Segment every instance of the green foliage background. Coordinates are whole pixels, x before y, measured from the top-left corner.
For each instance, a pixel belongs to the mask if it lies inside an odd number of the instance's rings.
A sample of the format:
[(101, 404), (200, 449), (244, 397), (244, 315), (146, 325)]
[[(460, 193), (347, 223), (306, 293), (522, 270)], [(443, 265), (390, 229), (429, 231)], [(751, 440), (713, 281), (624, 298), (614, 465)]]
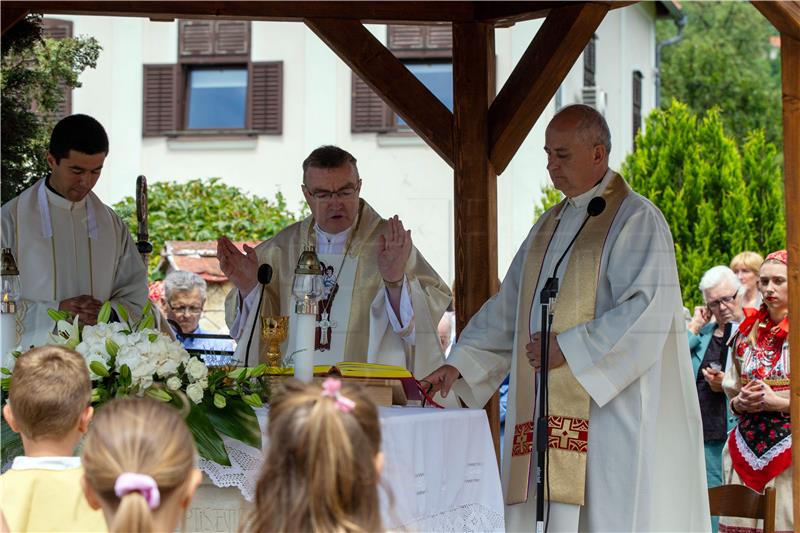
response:
[[(214, 240), (223, 234), (234, 240), (266, 240), (288, 225), (307, 216), (306, 204), (296, 213), (288, 209), (283, 196), (279, 191), (273, 200), (244, 193), (239, 188), (223, 184), (218, 177), (205, 180), (195, 179), (184, 183), (162, 182), (148, 184), (148, 225), (150, 240), (155, 247), (150, 260), (150, 279), (158, 279), (163, 276), (156, 269), (164, 243), (169, 240)], [(127, 197), (112, 207), (127, 224), (134, 238), (137, 231), (135, 198)]]
[[(663, 213), (672, 232), (684, 304), (689, 308), (702, 303), (702, 296), (697, 288), (701, 275), (710, 267), (719, 264), (727, 265), (735, 254), (745, 250), (756, 251), (763, 254), (785, 247), (785, 222), (782, 169), (778, 150), (774, 144), (767, 142), (761, 129), (751, 132), (740, 148), (732, 136), (725, 133), (720, 113), (714, 108), (704, 116), (698, 116), (685, 105), (674, 101), (668, 109), (653, 111), (647, 119), (644, 131), (637, 136), (635, 151), (626, 158), (620, 170), (634, 190), (651, 200)], [(560, 193), (549, 187), (536, 211), (541, 212), (560, 201)]]
[(55, 113), (64, 96), (63, 86), (74, 88), (82, 86), (77, 78), (87, 68), (95, 68), (101, 48), (94, 38), (79, 37), (60, 40), (42, 39), (41, 34), (41, 15), (30, 15), (10, 28), (2, 37), (2, 55), (0, 91), (0, 124), (2, 140), (0, 171), (2, 176), (1, 195), (3, 204), (17, 195), (49, 171), (46, 162), (46, 154), (50, 134), (56, 118)]
[[(682, 102), (698, 115), (715, 106), (720, 109), (720, 117), (727, 132), (732, 133), (739, 144), (744, 143), (752, 130), (763, 129), (767, 141), (782, 147), (781, 87), (779, 49), (772, 47), (768, 39), (779, 33), (750, 2), (728, 1), (724, 2), (681, 2), (681, 10), (688, 17), (683, 39), (679, 43), (664, 48), (662, 52), (661, 74), (662, 80), (662, 102), (668, 106), (674, 98)], [(671, 20), (664, 19), (657, 22), (657, 41), (676, 35), (676, 28)]]

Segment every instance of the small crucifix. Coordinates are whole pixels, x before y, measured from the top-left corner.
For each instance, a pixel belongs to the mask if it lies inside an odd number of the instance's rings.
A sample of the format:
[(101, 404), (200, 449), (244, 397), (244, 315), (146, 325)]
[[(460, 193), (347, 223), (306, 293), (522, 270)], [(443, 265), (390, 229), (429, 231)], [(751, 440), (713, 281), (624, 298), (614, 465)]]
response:
[(320, 330), (320, 339), (319, 344), (322, 346), (327, 345), (329, 341), (328, 337), (330, 329), (338, 327), (338, 323), (334, 321), (329, 321), (329, 313), (326, 311), (321, 314), (321, 319), (318, 323)]

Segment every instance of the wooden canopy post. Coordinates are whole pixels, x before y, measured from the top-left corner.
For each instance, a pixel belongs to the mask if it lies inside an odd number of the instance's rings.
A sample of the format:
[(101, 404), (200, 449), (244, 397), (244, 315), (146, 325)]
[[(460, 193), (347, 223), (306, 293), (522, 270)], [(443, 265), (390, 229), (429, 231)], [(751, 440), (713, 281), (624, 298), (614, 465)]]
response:
[[(494, 96), (494, 27), (483, 23), (453, 23), (454, 159), (455, 245), (455, 284), (456, 326), (458, 335), (469, 320), (497, 290), (498, 271), (497, 236), (497, 201), (496, 174), (489, 161), (488, 108)], [(485, 407), (488, 416), (496, 451), (499, 461), (499, 397), (496, 393)]]
[(789, 315), (796, 324), (789, 330), (790, 364), (792, 375), (790, 390), (790, 413), (792, 421), (793, 475), (793, 514), (796, 527), (800, 512), (800, 326), (800, 265), (800, 41), (782, 32), (781, 37), (781, 60), (783, 103), (785, 204), (786, 208), (787, 248), (789, 255), (788, 281), (789, 295)]

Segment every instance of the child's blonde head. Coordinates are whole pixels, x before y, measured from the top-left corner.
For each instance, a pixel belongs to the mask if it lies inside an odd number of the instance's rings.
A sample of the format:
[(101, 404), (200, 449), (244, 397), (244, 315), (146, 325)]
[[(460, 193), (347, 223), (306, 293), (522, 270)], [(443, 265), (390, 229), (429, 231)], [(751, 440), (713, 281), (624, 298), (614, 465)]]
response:
[(90, 405), (91, 395), (91, 386), (86, 362), (80, 354), (64, 346), (49, 345), (33, 349), (19, 356), (15, 364), (11, 380), (8, 398), (15, 425), (24, 436), (32, 440), (63, 438), (77, 427), (80, 417)]
[[(110, 532), (142, 532), (155, 530), (154, 516), (161, 512), (177, 512), (177, 499), (183, 500), (192, 494), (199, 477), (195, 480), (195, 444), (180, 411), (169, 405), (146, 398), (125, 398), (113, 400), (98, 409), (83, 448), (82, 459), (86, 482), (106, 513)], [(139, 478), (150, 478), (156, 483), (161, 502), (154, 506), (146, 490), (134, 490), (123, 494), (117, 481), (129, 478), (132, 473)]]
[(359, 387), (342, 385), (340, 396), (355, 403), (350, 410), (334, 397), (323, 395), (323, 389), (317, 385), (306, 385), (291, 379), (275, 396), (270, 406), (268, 431), (269, 445), (264, 466), (257, 485), (255, 505), (242, 530), (261, 532), (370, 532), (382, 530), (378, 492), (379, 471), (376, 465), (379, 461), (381, 434), (377, 408)]

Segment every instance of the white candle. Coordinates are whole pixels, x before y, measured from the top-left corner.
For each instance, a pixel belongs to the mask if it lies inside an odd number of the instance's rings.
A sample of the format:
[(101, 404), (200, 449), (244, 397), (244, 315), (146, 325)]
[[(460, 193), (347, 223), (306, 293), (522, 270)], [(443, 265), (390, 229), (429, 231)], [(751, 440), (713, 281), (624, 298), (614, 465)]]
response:
[(316, 319), (315, 315), (311, 314), (297, 313), (296, 327), (294, 363), (294, 377), (308, 384), (313, 380), (313, 357), (315, 345), (315, 337)]

